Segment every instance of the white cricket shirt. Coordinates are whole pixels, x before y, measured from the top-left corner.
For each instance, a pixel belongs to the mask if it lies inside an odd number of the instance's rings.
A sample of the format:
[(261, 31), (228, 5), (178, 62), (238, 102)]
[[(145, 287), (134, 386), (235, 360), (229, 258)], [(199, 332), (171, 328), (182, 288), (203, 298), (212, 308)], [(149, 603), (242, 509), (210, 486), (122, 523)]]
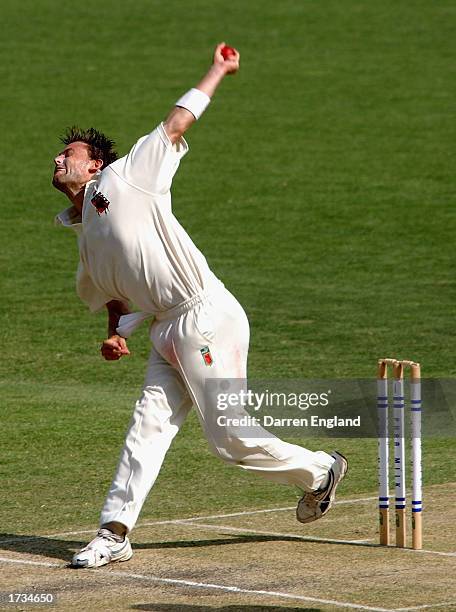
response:
[(86, 185), (82, 218), (72, 206), (55, 217), (57, 223), (74, 229), (78, 236), (80, 259), (77, 277), (77, 293), (93, 312), (112, 299), (130, 301), (147, 313), (157, 314), (175, 307), (196, 295), (210, 292), (223, 286), (209, 268), (205, 258), (172, 213), (170, 188), (181, 159), (189, 149), (184, 138), (172, 145), (162, 123), (153, 132), (139, 139), (127, 155), (109, 165), (92, 181)]

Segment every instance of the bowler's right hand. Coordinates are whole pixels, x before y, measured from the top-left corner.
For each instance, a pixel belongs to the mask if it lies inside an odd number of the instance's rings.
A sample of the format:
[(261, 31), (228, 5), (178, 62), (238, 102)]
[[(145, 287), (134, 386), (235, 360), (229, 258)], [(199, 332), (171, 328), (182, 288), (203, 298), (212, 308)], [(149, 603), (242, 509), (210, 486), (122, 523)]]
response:
[(234, 54), (225, 60), (221, 52), (221, 51), (225, 44), (223, 41), (216, 46), (214, 53), (213, 60), (213, 65), (221, 68), (227, 74), (232, 74), (236, 73), (239, 69), (240, 56), (239, 52), (233, 48)]
[(131, 354), (127, 346), (125, 338), (122, 337), (116, 334), (105, 340), (102, 344), (101, 349), (101, 353), (103, 357), (107, 360), (119, 360), (122, 356)]

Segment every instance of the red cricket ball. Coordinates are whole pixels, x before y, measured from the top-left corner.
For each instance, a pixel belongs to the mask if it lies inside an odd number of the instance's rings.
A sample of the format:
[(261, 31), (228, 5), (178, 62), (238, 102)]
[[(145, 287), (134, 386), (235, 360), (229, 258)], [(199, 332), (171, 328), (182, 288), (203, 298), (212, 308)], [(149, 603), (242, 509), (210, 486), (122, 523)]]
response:
[(236, 54), (235, 50), (231, 47), (226, 45), (221, 49), (221, 53), (224, 59), (225, 60), (230, 59), (230, 58), (235, 56)]

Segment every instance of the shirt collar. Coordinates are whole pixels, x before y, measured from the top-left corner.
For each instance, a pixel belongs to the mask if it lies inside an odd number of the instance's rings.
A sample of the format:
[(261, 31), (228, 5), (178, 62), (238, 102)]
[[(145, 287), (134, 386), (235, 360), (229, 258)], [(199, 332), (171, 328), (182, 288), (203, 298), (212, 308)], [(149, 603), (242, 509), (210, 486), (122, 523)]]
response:
[(69, 227), (77, 232), (82, 229), (82, 219), (81, 215), (77, 209), (73, 205), (58, 214), (55, 218), (55, 224), (59, 226)]
[(66, 208), (55, 217), (55, 221), (56, 225), (62, 225), (65, 227), (72, 227), (75, 225), (81, 225), (82, 221), (81, 213), (73, 206), (68, 207), (70, 208)]

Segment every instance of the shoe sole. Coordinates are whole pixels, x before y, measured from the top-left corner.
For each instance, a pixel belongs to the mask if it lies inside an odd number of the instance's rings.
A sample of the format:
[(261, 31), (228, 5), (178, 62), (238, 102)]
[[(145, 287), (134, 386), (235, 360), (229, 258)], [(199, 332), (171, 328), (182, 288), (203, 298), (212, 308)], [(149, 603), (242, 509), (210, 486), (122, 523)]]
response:
[(348, 461), (344, 455), (337, 451), (333, 452), (338, 455), (342, 460), (342, 468), (338, 478), (333, 484), (332, 491), (329, 497), (329, 501), (328, 506), (325, 511), (324, 510), (320, 516), (320, 518), (326, 515), (326, 514), (331, 508), (333, 504), (335, 497), (336, 490), (341, 481), (342, 481), (348, 472)]

